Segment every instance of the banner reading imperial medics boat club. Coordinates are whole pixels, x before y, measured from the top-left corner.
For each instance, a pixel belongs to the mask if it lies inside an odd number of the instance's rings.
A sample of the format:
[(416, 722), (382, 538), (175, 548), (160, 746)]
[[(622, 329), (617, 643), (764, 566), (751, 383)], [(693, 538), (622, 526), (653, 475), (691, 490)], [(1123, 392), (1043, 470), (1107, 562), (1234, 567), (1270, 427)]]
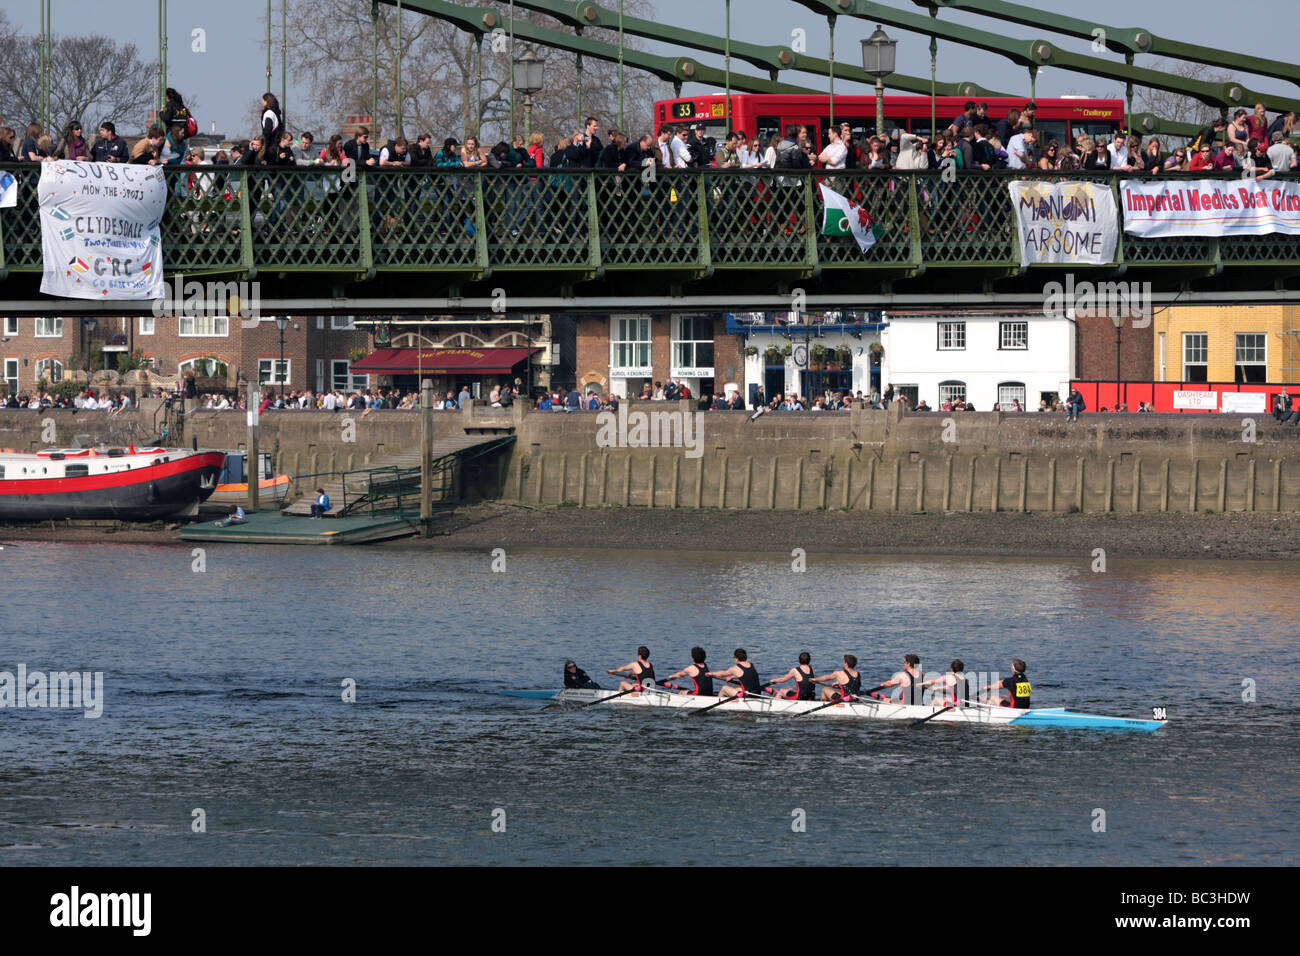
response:
[(1020, 257), (1022, 264), (1058, 263), (1101, 264), (1114, 262), (1118, 235), (1118, 217), (1113, 194), (1106, 184), (1071, 181), (1049, 183), (1019, 180), (1008, 183), (1019, 237)]
[(1300, 235), (1300, 181), (1233, 179), (1147, 182), (1127, 181), (1121, 184), (1126, 232), (1141, 237), (1261, 235), (1272, 233)]
[(167, 189), (162, 167), (152, 166), (70, 161), (43, 162), (38, 188), (43, 254), (42, 292), (56, 296), (98, 299), (157, 299), (163, 292), (163, 269), (159, 224), (164, 212)]

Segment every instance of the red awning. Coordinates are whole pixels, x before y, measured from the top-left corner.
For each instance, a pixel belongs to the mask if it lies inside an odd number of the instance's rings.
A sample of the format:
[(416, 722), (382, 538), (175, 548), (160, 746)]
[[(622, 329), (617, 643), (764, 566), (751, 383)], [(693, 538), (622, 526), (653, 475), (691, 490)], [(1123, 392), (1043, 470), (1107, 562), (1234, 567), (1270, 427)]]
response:
[(452, 374), (461, 373), (508, 374), (531, 355), (543, 351), (537, 347), (529, 348), (512, 347), (508, 348), (462, 348), (458, 349), (436, 348), (395, 348), (379, 349), (350, 367), (354, 373), (397, 374)]

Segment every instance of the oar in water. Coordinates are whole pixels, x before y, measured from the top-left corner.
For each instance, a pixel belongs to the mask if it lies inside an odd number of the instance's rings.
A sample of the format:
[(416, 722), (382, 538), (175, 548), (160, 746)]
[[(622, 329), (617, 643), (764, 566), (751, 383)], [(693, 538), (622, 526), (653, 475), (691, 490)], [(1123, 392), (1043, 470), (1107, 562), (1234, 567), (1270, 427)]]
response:
[(688, 711), (689, 716), (697, 716), (730, 702), (741, 698), (745, 696), (742, 692), (722, 699), (718, 702), (701, 709)]
[(647, 686), (643, 687), (639, 685), (622, 692), (579, 705), (578, 709), (595, 705), (613, 700), (623, 696), (644, 690), (653, 689), (655, 683), (651, 680), (643, 682)]
[(860, 699), (876, 691), (883, 689), (885, 685), (880, 686), (861, 692), (857, 695), (851, 695), (850, 697), (838, 699), (804, 712), (794, 714), (793, 717), (801, 717), (835, 706), (839, 704), (852, 702)]
[(914, 728), (948, 711), (953, 710), (959, 705), (955, 703), (945, 707), (926, 717), (909, 724), (909, 728)]

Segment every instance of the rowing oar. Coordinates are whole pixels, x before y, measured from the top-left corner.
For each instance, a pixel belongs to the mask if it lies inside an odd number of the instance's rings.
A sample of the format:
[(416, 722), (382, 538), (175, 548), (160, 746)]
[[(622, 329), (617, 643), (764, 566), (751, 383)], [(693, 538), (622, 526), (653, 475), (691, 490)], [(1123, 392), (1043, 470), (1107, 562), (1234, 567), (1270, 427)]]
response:
[(914, 728), (948, 711), (955, 709), (959, 705), (955, 703), (945, 707), (926, 717), (918, 720), (908, 725), (909, 727)]
[(837, 705), (841, 703), (849, 703), (860, 699), (876, 691), (883, 689), (885, 685), (880, 686), (846, 698), (835, 700), (805, 712), (797, 713), (792, 716), (797, 717), (802, 717)]

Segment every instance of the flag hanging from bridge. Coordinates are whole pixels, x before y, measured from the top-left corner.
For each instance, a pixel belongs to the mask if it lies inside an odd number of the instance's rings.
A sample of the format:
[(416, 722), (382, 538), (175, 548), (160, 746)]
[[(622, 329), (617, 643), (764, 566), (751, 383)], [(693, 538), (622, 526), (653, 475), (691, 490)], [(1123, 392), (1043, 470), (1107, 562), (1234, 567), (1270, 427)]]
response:
[(163, 295), (163, 266), (159, 225), (165, 210), (168, 190), (162, 167), (73, 161), (43, 162), (38, 188), (43, 257), (42, 294), (88, 299), (155, 299)]
[(874, 222), (867, 210), (822, 184), (820, 190), (824, 206), (824, 216), (822, 232), (825, 235), (853, 235), (862, 252), (868, 251), (883, 234), (883, 228)]

